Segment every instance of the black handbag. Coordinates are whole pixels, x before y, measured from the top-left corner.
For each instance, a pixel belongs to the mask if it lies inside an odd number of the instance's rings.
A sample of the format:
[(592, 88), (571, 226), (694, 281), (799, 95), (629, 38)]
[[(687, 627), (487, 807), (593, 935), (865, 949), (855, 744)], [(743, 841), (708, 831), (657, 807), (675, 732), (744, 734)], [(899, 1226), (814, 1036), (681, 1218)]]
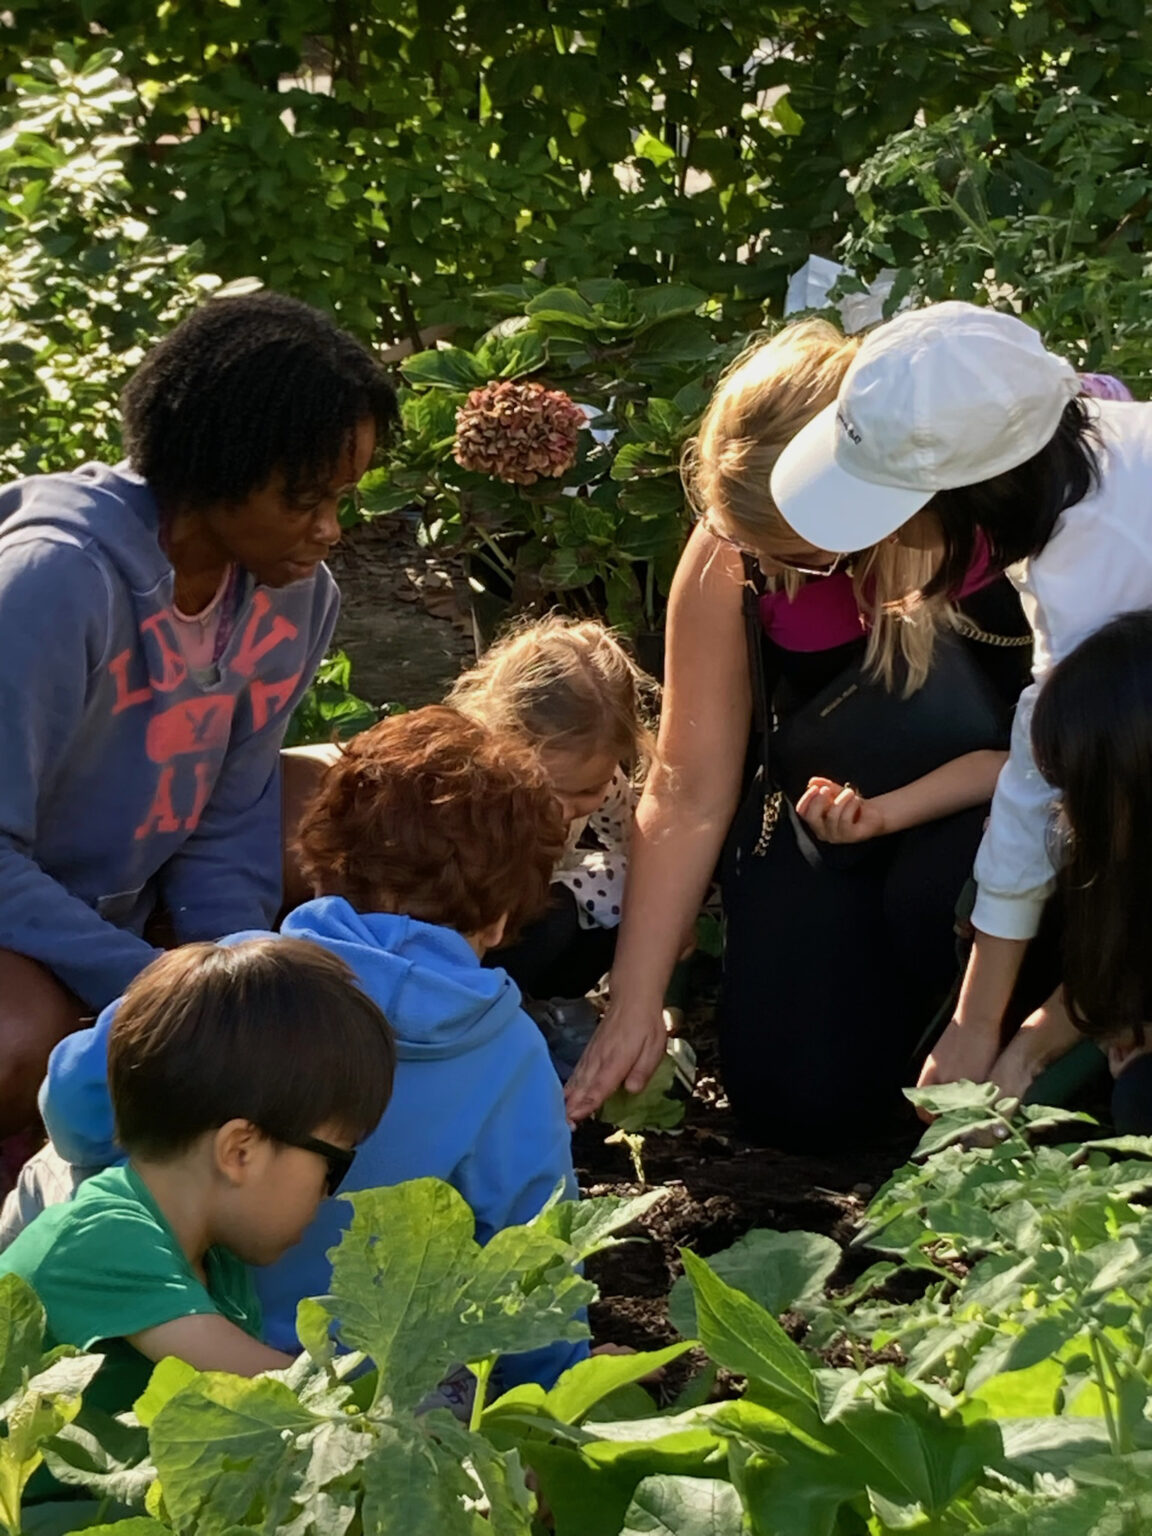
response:
[[(991, 646), (1028, 644), (1029, 636), (987, 634), (972, 626), (938, 638), (930, 672), (923, 686), (907, 698), (901, 696), (898, 676), (893, 690), (871, 675), (863, 661), (849, 666), (815, 696), (779, 721), (774, 719), (767, 686), (759, 608), (765, 582), (754, 561), (745, 556), (744, 610), (753, 696), (761, 747), (759, 785), (765, 799), (761, 833), (753, 853), (764, 853), (781, 814), (799, 801), (812, 777), (818, 776), (853, 785), (867, 798), (895, 790), (971, 751), (1009, 747), (1012, 709), (993, 686), (970, 651), (970, 642), (982, 640)], [(869, 844), (830, 845), (816, 842), (793, 813), (792, 818), (808, 855), (845, 868), (868, 854)]]

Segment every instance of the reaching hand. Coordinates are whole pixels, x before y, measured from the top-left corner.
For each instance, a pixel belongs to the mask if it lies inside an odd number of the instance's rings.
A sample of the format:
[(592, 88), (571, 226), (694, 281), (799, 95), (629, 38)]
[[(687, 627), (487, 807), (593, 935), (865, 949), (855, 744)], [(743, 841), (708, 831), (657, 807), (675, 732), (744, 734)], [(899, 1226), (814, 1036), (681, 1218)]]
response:
[(886, 829), (884, 816), (877, 799), (864, 799), (852, 785), (841, 785), (827, 778), (813, 777), (796, 808), (798, 814), (817, 837), (829, 843), (854, 843), (884, 835)]
[(569, 1079), (565, 1090), (568, 1118), (573, 1125), (593, 1114), (622, 1083), (629, 1092), (639, 1092), (645, 1087), (661, 1061), (667, 1048), (667, 1027), (660, 1007), (631, 1014), (623, 1014), (610, 1006)]
[[(923, 1087), (965, 1080), (980, 1082), (988, 1080), (999, 1051), (999, 1026), (993, 1029), (963, 1025), (953, 1018), (926, 1060), (916, 1086)], [(917, 1113), (926, 1123), (935, 1118), (930, 1111), (918, 1108)]]

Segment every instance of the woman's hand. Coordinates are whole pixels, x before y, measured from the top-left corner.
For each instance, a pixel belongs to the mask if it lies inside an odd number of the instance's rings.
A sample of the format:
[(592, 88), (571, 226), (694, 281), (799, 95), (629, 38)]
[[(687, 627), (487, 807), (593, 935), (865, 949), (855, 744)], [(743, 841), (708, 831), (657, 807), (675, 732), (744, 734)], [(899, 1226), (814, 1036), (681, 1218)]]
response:
[[(995, 1026), (966, 1024), (954, 1017), (924, 1063), (917, 1085), (922, 1088), (964, 1080), (982, 1082), (988, 1079), (999, 1053), (1000, 1030), (998, 1022)], [(931, 1111), (919, 1107), (916, 1112), (927, 1124), (935, 1118)]]
[(796, 807), (798, 814), (817, 837), (829, 843), (854, 843), (884, 835), (887, 830), (883, 810), (878, 799), (864, 799), (852, 785), (842, 785), (823, 777), (813, 777)]
[(573, 1125), (593, 1114), (621, 1084), (630, 1092), (639, 1092), (645, 1087), (663, 1058), (667, 1047), (667, 1028), (660, 1004), (652, 1008), (626, 1012), (610, 1005), (566, 1085), (565, 1094), (569, 1123)]

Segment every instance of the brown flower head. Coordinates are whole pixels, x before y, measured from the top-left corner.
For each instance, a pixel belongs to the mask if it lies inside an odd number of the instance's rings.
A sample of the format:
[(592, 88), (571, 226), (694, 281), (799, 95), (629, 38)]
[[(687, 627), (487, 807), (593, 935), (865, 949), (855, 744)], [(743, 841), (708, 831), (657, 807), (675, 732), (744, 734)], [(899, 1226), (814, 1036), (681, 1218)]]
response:
[(461, 467), (516, 485), (533, 485), (540, 477), (556, 478), (564, 474), (575, 459), (579, 429), (585, 424), (584, 414), (564, 391), (550, 390), (535, 382), (494, 381), (469, 393), (466, 404), (457, 410), (454, 458)]

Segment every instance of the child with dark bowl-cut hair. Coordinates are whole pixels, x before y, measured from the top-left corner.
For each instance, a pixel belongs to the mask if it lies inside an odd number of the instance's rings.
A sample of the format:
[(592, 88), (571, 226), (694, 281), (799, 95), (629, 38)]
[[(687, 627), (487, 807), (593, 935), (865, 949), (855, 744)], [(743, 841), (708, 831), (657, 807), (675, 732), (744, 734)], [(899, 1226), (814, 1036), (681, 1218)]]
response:
[[(342, 958), (389, 1019), (397, 1038), (397, 1075), (394, 1101), (363, 1145), (346, 1187), (358, 1190), (431, 1175), (452, 1183), (474, 1210), (479, 1241), (536, 1216), (559, 1184), (573, 1197), (577, 1193), (562, 1091), (540, 1031), (522, 1009), (519, 990), (504, 971), (481, 967), (481, 957), (545, 909), (553, 867), (565, 844), (564, 816), (534, 749), (446, 707), (432, 706), (384, 721), (351, 741), (322, 778), (299, 832), (301, 864), (317, 895), (286, 918), (283, 933), (316, 942)], [(87, 1167), (115, 1156), (104, 1091), (103, 1020), (95, 1030), (64, 1042), (52, 1057), (42, 1105), (55, 1146), (72, 1163)], [(296, 1349), (295, 1318), (300, 1299), (327, 1291), (331, 1269), (328, 1256), (351, 1216), (345, 1202), (326, 1201), (296, 1247), (258, 1277), (268, 1341), (279, 1349)], [(504, 1362), (503, 1381), (552, 1381), (587, 1350), (585, 1345), (560, 1344)], [(274, 1017), (264, 1024), (270, 1050), (281, 1050)]]
[(111, 1413), (128, 1409), (147, 1385), (153, 1362), (174, 1355), (200, 1369), (251, 1375), (289, 1365), (291, 1356), (262, 1342), (260, 1306), (247, 1265), (269, 1265), (297, 1243), (326, 1195), (334, 1193), (353, 1165), (356, 1146), (376, 1125), (391, 1096), (395, 1054), (389, 1025), (341, 960), (314, 944), (268, 937), (228, 946), (195, 944), (162, 956), (135, 979), (121, 1001), (107, 1035), (108, 1087), (117, 1140), (129, 1160), (87, 1179), (70, 1201), (47, 1208), (20, 1234), (0, 1259), (0, 1273), (18, 1274), (33, 1287), (45, 1308), (47, 1343), (98, 1349), (106, 1358), (85, 1400)]

